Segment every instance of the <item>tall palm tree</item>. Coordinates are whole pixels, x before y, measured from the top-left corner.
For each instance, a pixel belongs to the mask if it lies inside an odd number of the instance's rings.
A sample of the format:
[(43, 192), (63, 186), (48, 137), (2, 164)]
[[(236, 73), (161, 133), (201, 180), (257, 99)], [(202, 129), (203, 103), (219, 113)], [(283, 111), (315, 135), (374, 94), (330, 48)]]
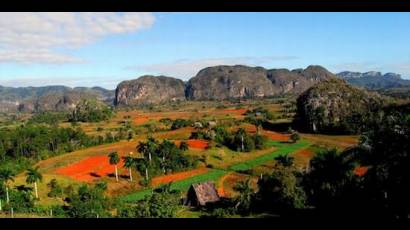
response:
[(1, 180), (4, 184), (6, 191), (6, 202), (9, 203), (9, 193), (8, 182), (10, 181), (14, 181), (14, 177), (15, 175), (11, 170), (7, 169), (4, 169), (0, 170), (0, 182)]
[(115, 166), (115, 172), (116, 180), (118, 183), (118, 170), (117, 165), (120, 161), (120, 160), (119, 156), (117, 152), (113, 152), (108, 155), (109, 159), (109, 162), (110, 164)]
[(38, 200), (38, 194), (37, 181), (42, 181), (42, 175), (38, 170), (39, 168), (37, 167), (35, 168), (31, 168), (27, 169), (26, 176), (26, 182), (29, 184), (34, 184), (35, 196)]
[(150, 164), (152, 160), (152, 154), (154, 154), (157, 150), (158, 146), (158, 142), (152, 137), (148, 137), (148, 138), (147, 142), (140, 142), (137, 147), (138, 152), (142, 153), (144, 157), (144, 158), (148, 157)]
[(132, 168), (135, 164), (135, 160), (134, 158), (130, 156), (126, 156), (125, 158), (124, 156), (124, 167), (128, 168), (129, 172), (129, 177), (131, 182), (133, 181), (132, 174)]

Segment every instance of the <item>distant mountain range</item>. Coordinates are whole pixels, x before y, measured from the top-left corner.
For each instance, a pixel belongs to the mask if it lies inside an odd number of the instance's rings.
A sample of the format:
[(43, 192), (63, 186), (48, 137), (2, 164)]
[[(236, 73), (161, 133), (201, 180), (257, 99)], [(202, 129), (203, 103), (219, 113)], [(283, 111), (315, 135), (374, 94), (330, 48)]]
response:
[(321, 66), (313, 65), (309, 66), (305, 69), (266, 69), (262, 67), (252, 67), (241, 65), (228, 66), (224, 65), (204, 68), (195, 76), (186, 82), (172, 77), (162, 76), (143, 76), (136, 79), (122, 82), (117, 86), (116, 90), (109, 90), (99, 87), (80, 87), (72, 88), (64, 86), (24, 87), (17, 88), (0, 86), (0, 112), (16, 112), (67, 111), (72, 109), (83, 99), (94, 98), (112, 105), (125, 106), (158, 103), (179, 100), (219, 100), (235, 98), (250, 98), (265, 97), (289, 94), (298, 95), (304, 92), (311, 87), (321, 82), (331, 79), (340, 78), (351, 84), (388, 95), (400, 97), (409, 97), (410, 87), (410, 80), (402, 79), (399, 74), (391, 73), (382, 74), (374, 71), (363, 73), (346, 71), (336, 74), (330, 72)]
[(410, 87), (410, 80), (402, 79), (400, 74), (393, 73), (389, 73), (383, 74), (380, 72), (372, 71), (363, 73), (357, 72), (353, 72), (346, 71), (336, 74), (340, 78), (345, 80), (350, 84), (366, 88), (372, 90), (378, 90), (394, 88), (406, 87)]
[(20, 87), (16, 88), (12, 87), (6, 87), (0, 86), (0, 112), (14, 112), (18, 111), (27, 112), (56, 111), (65, 111), (75, 107), (76, 104), (81, 100), (87, 98), (92, 98), (112, 104), (115, 94), (114, 90), (109, 90), (99, 87), (88, 88), (86, 87), (80, 87), (72, 88), (64, 86), (25, 87)]

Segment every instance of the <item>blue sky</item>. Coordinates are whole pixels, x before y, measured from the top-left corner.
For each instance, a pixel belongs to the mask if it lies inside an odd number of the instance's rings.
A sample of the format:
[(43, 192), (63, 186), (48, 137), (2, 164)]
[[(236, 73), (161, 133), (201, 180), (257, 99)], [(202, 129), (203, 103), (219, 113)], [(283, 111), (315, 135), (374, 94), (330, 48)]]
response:
[(242, 64), (272, 68), (304, 68), (312, 64), (321, 65), (333, 72), (347, 71), (367, 71), (396, 72), (410, 80), (410, 13), (142, 13), (85, 14), (81, 13), (0, 13), (0, 85), (13, 86), (33, 86), (61, 84), (71, 86), (101, 86), (112, 89), (122, 80), (133, 79), (145, 74), (162, 74), (187, 80), (203, 67), (222, 64)]

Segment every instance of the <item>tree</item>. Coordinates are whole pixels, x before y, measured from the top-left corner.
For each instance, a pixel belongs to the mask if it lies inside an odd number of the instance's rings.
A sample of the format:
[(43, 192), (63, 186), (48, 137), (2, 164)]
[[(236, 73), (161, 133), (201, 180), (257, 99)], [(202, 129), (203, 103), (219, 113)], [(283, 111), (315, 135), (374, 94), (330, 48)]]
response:
[(0, 171), (0, 181), (3, 182), (6, 190), (6, 201), (8, 204), (10, 200), (9, 196), (9, 192), (8, 183), (10, 181), (14, 181), (14, 177), (15, 175), (11, 170), (7, 169), (3, 169), (1, 170)]
[(239, 194), (236, 198), (235, 201), (235, 209), (240, 213), (247, 213), (251, 210), (250, 209), (254, 195), (254, 191), (251, 187), (249, 178), (245, 181), (241, 181), (235, 185), (234, 190), (240, 193)]
[(117, 152), (113, 152), (108, 155), (109, 159), (109, 163), (115, 167), (115, 172), (116, 180), (118, 183), (118, 169), (117, 165), (120, 161), (120, 158)]
[(277, 162), (285, 167), (289, 167), (293, 166), (294, 162), (294, 158), (289, 156), (290, 155), (281, 155), (275, 158), (275, 159)]
[(255, 147), (255, 144), (253, 139), (246, 133), (245, 129), (241, 128), (234, 134), (234, 136), (231, 144), (234, 149), (238, 151), (244, 152), (248, 152), (252, 151)]
[(62, 195), (63, 191), (61, 187), (58, 183), (58, 182), (55, 178), (51, 180), (50, 181), (47, 185), (50, 189), (50, 191), (47, 195), (50, 197), (57, 197)]
[(31, 168), (27, 169), (26, 176), (26, 182), (29, 184), (34, 184), (35, 196), (37, 200), (39, 198), (38, 193), (37, 182), (40, 181), (41, 183), (43, 176), (42, 178), (42, 174), (38, 171), (39, 167), (35, 167), (37, 168)]
[(175, 190), (171, 190), (170, 184), (166, 184), (154, 190), (153, 194), (146, 197), (142, 200), (137, 203), (135, 207), (125, 207), (119, 211), (121, 217), (126, 217), (149, 218), (170, 218), (175, 217), (177, 212), (180, 207), (180, 193)]
[(344, 152), (340, 153), (335, 149), (327, 149), (329, 150), (322, 151), (310, 160), (310, 170), (304, 177), (305, 190), (307, 191), (310, 203), (320, 210), (334, 210), (342, 208), (344, 206), (349, 204), (349, 200), (352, 200), (354, 196), (349, 193), (350, 188), (355, 186), (357, 176), (354, 174), (355, 162), (350, 158), (348, 153)]
[(106, 190), (106, 185), (99, 183), (92, 187), (87, 186), (89, 185), (83, 185), (78, 188), (77, 192), (69, 196), (66, 200), (69, 205), (66, 212), (69, 217), (76, 218), (89, 218), (104, 217), (108, 217), (111, 215), (108, 211), (111, 207), (111, 202), (104, 194), (105, 188)]
[(133, 135), (134, 136), (132, 131), (129, 131), (128, 134), (128, 138), (127, 136), (128, 141), (131, 141), (133, 139)]
[(189, 148), (188, 144), (186, 143), (188, 142), (182, 141), (180, 144), (179, 149), (183, 151), (187, 151)]
[(150, 163), (152, 160), (152, 156), (155, 152), (159, 143), (152, 137), (149, 137), (147, 141), (148, 142), (139, 142), (138, 147), (137, 145), (137, 150), (141, 153), (142, 153), (144, 157), (147, 157), (147, 155)]
[(306, 196), (304, 191), (299, 182), (293, 167), (285, 167), (281, 165), (277, 165), (271, 175), (266, 175), (258, 180), (258, 185), (259, 189), (257, 194), (258, 200), (260, 204), (265, 210), (272, 211), (280, 212), (287, 211), (304, 208), (306, 201)]
[(134, 158), (130, 156), (126, 156), (124, 159), (124, 167), (128, 169), (129, 171), (129, 177), (131, 182), (133, 181), (132, 174), (132, 167), (136, 166), (135, 165), (135, 160)]
[(410, 194), (409, 183), (410, 185), (410, 157), (409, 153), (410, 145), (410, 107), (409, 104), (397, 107), (397, 106), (391, 108), (366, 125), (367, 130), (363, 135), (355, 155), (359, 156), (360, 165), (368, 166), (368, 170), (363, 177), (363, 183), (364, 197), (368, 206), (368, 212), (379, 215), (397, 218), (407, 219), (410, 213), (410, 202), (408, 194)]
[(290, 136), (291, 141), (294, 143), (295, 143), (300, 140), (300, 134), (298, 132), (294, 131)]

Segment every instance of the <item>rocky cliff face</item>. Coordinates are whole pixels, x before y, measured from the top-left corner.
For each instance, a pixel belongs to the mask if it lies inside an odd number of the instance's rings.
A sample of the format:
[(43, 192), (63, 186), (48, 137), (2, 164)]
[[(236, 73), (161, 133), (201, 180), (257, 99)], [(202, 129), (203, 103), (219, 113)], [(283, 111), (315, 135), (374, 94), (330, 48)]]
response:
[(324, 68), (320, 66), (310, 66), (305, 69), (296, 69), (291, 71), (287, 69), (272, 69), (267, 71), (267, 76), (271, 81), (275, 88), (275, 94), (285, 94), (289, 93), (294, 94), (299, 94), (303, 92), (307, 89), (311, 87), (319, 82), (335, 77), (335, 75), (331, 73)]
[(296, 118), (298, 125), (310, 131), (317, 132), (324, 132), (333, 131), (350, 133), (354, 133), (358, 131), (363, 120), (382, 106), (383, 100), (381, 96), (376, 93), (371, 93), (348, 84), (343, 80), (333, 78), (319, 83), (306, 91), (297, 98), (297, 114)]
[(193, 78), (188, 82), (186, 92), (187, 98), (193, 100), (225, 99), (232, 98), (252, 98), (286, 94), (286, 93), (295, 94), (299, 94), (319, 82), (336, 76), (320, 66), (310, 66), (305, 69), (297, 69), (291, 71), (287, 69), (275, 69), (267, 70), (261, 67), (251, 67), (238, 65), (236, 66), (221, 66), (209, 67), (202, 70)]
[(259, 67), (251, 67), (236, 65), (238, 66), (221, 66), (209, 67), (202, 70), (193, 78), (188, 81), (186, 92), (187, 98), (193, 100), (227, 99), (230, 98), (253, 98), (270, 96), (274, 94), (274, 88), (273, 86), (267, 77), (267, 73), (266, 69)]
[(134, 105), (147, 104), (167, 102), (168, 101), (185, 100), (184, 85), (183, 81), (175, 78), (163, 76), (150, 76), (146, 75), (139, 78), (135, 80), (126, 81), (122, 82), (117, 86), (115, 100), (115, 105)]

